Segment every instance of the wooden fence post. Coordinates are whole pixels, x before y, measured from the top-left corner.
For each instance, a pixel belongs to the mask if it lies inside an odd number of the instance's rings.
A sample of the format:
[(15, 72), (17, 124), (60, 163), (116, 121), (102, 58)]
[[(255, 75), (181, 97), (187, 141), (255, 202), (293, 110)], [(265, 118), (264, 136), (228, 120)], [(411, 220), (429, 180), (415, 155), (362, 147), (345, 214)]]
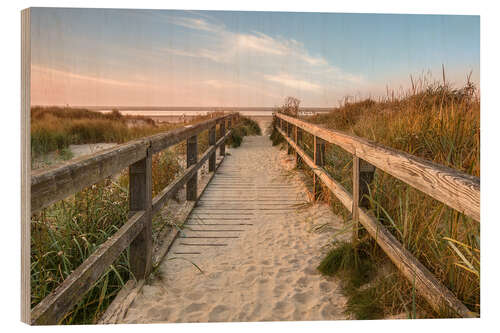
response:
[[(210, 146), (214, 146), (216, 143), (216, 128), (214, 125), (213, 127), (209, 129), (209, 144)], [(209, 160), (209, 172), (213, 172), (215, 171), (216, 161), (216, 151), (215, 151), (210, 155)]]
[(352, 197), (352, 212), (353, 230), (352, 241), (353, 245), (357, 245), (359, 234), (358, 235), (359, 226), (359, 210), (358, 212), (359, 204), (360, 187), (359, 184), (360, 180), (359, 167), (359, 158), (355, 155), (353, 155), (353, 164), (352, 168), (353, 172)]
[(152, 218), (151, 214), (152, 200), (152, 157), (151, 148), (148, 148), (145, 158), (136, 162), (129, 166), (129, 217), (133, 216), (136, 212), (142, 210), (146, 211), (145, 216), (146, 221), (143, 229), (130, 245), (130, 268), (132, 273), (137, 280), (145, 279), (151, 271), (152, 265)]
[(375, 167), (369, 163), (359, 158), (355, 155), (353, 155), (353, 186), (352, 195), (353, 199), (352, 206), (353, 234), (352, 243), (356, 244), (359, 237), (359, 213), (358, 208), (361, 207), (367, 208), (369, 205), (369, 199), (365, 196), (369, 195), (369, 185), (373, 180), (375, 169)]
[[(198, 159), (197, 134), (187, 139), (187, 167), (196, 164)], [(186, 200), (191, 201), (196, 201), (197, 197), (197, 191), (198, 171), (196, 171), (186, 184)]]
[[(302, 137), (302, 129), (297, 126), (295, 126), (295, 141), (298, 146), (301, 147)], [(302, 158), (301, 158), (300, 154), (296, 151), (295, 155), (296, 161), (296, 166), (297, 168), (301, 168), (303, 164)]]
[[(288, 138), (291, 138), (291, 132), (292, 124), (287, 122), (286, 125), (286, 133)], [(289, 144), (291, 143), (287, 143), (287, 154), (291, 154), (293, 150), (291, 145)]]
[[(226, 132), (225, 129), (225, 118), (220, 124), (220, 136), (223, 137), (224, 137)], [(221, 144), (220, 149), (220, 156), (225, 156), (225, 142)]]
[(374, 174), (376, 169), (373, 165), (367, 162), (362, 159), (359, 159), (359, 198), (360, 202), (359, 206), (365, 208), (369, 208), (370, 204), (370, 201), (368, 197), (369, 193), (369, 187), (372, 182), (374, 178)]
[[(324, 141), (316, 136), (314, 136), (314, 163), (318, 168), (323, 167), (324, 163), (325, 148), (325, 144)], [(315, 173), (313, 176), (313, 192), (314, 200), (317, 200), (321, 191), (320, 182), (318, 177)]]

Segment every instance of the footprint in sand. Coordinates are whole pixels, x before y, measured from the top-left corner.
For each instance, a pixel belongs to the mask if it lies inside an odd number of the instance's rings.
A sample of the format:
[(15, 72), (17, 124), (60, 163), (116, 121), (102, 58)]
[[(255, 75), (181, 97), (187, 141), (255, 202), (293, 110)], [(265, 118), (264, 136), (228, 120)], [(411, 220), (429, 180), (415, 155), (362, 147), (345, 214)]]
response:
[(296, 282), (297, 285), (302, 288), (306, 286), (308, 281), (307, 277), (303, 276), (304, 277), (299, 278)]
[(282, 294), (284, 290), (284, 287), (282, 285), (278, 284), (278, 286), (277, 284), (273, 290), (273, 295), (276, 297), (280, 297)]
[(297, 292), (292, 297), (293, 300), (298, 303), (303, 305), (307, 304), (310, 299), (310, 297), (307, 292), (301, 292), (303, 293)]
[(256, 270), (256, 267), (252, 265), (253, 266), (248, 267), (246, 271), (247, 273), (252, 272)]
[(339, 309), (337, 309), (331, 304), (326, 304), (321, 310), (321, 314), (324, 319), (332, 319), (338, 316), (339, 314)]
[(287, 313), (291, 310), (292, 306), (289, 302), (284, 301), (280, 301), (276, 303), (273, 309), (273, 313), (275, 313), (279, 315), (283, 315)]
[(253, 285), (256, 279), (256, 274), (254, 273), (250, 273), (244, 278), (243, 283), (247, 285)]
[(262, 307), (260, 303), (257, 303), (254, 308), (250, 315), (248, 317), (249, 320), (254, 320), (259, 316), (261, 311), (261, 307)]
[(188, 299), (193, 301), (202, 299), (205, 295), (203, 292), (192, 292), (186, 295), (187, 300)]
[(184, 312), (188, 314), (191, 313), (201, 311), (205, 309), (206, 305), (206, 303), (192, 303), (184, 309)]
[(325, 293), (329, 293), (331, 290), (331, 288), (330, 283), (326, 282), (321, 282), (320, 284), (320, 288), (321, 292)]
[(261, 284), (264, 284), (268, 282), (268, 279), (266, 278), (261, 278), (257, 281)]
[(229, 310), (229, 309), (227, 306), (223, 305), (218, 305), (214, 307), (209, 314), (209, 321), (223, 321), (227, 319), (227, 314)]
[(147, 316), (150, 318), (154, 321), (168, 321), (171, 311), (171, 309), (167, 308), (160, 308), (156, 307), (149, 310), (148, 309)]
[(304, 273), (308, 275), (318, 275), (319, 273), (316, 268), (317, 267), (311, 266), (308, 267), (304, 269)]
[(288, 268), (280, 268), (277, 273), (276, 276), (277, 278), (281, 278), (288, 275), (289, 274), (291, 270)]

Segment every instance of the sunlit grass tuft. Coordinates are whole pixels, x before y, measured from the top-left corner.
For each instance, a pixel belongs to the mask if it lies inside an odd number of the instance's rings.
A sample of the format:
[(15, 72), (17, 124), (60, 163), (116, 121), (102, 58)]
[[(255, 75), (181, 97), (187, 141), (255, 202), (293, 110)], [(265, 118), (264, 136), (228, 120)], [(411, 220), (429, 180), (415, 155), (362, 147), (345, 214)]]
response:
[[(447, 84), (421, 80), (414, 83), (413, 88), (400, 96), (389, 94), (387, 98), (376, 101), (369, 99), (357, 102), (345, 102), (343, 106), (334, 109), (329, 113), (306, 118), (306, 120), (331, 129), (344, 131), (455, 169), (474, 176), (480, 177), (480, 102), (479, 93), (473, 83), (469, 81), (461, 88), (455, 89)], [(368, 209), (395, 237), (472, 311), (480, 313), (480, 223), (459, 213), (378, 169), (370, 188)], [(327, 144), (324, 169), (348, 191), (352, 191), (352, 155), (334, 145)], [(398, 314), (391, 311), (401, 311), (408, 303), (408, 294), (413, 288), (398, 274), (397, 283), (390, 288), (375, 287), (375, 296), (388, 298), (389, 309), (383, 310), (387, 314)], [(323, 188), (323, 199), (330, 203), (335, 213), (350, 221), (351, 215), (327, 189)], [(436, 313), (429, 310), (425, 303), (417, 297), (417, 308), (427, 316), (436, 317), (450, 316), (447, 312)], [(303, 149), (310, 154), (312, 149), (312, 136), (303, 133)], [(374, 261), (386, 257), (380, 250)], [(312, 173), (307, 167), (303, 170), (312, 178)]]

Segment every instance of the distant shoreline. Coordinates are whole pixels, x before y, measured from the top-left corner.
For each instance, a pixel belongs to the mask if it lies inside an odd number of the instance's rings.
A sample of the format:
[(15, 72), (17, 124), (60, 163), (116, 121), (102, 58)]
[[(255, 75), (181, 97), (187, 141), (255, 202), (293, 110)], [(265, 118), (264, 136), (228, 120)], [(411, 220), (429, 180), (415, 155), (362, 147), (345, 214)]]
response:
[[(141, 107), (135, 106), (56, 106), (60, 108), (83, 109), (104, 113), (110, 112), (113, 110), (117, 110), (122, 114), (126, 116), (138, 115), (150, 118), (156, 122), (162, 122), (177, 123), (188, 122), (194, 118), (201, 115), (206, 115), (213, 112), (238, 112), (242, 115), (257, 120), (268, 120), (277, 109), (273, 107), (166, 107), (158, 106), (154, 107), (148, 106)], [(312, 115), (320, 113), (327, 113), (333, 110), (333, 108), (309, 107), (301, 107), (299, 111)], [(38, 107), (45, 108), (51, 106), (32, 106), (32, 108)]]
[[(59, 107), (80, 108), (95, 111), (106, 111), (116, 109), (120, 111), (168, 111), (191, 112), (204, 112), (227, 111), (233, 111), (237, 112), (246, 111), (263, 111), (272, 112), (276, 110), (277, 106), (253, 107), (237, 107), (199, 106), (108, 106), (88, 106), (66, 105), (33, 105), (30, 107), (48, 107), (55, 106)], [(309, 107), (305, 106), (299, 108), (303, 111), (318, 112), (330, 112), (334, 107)]]

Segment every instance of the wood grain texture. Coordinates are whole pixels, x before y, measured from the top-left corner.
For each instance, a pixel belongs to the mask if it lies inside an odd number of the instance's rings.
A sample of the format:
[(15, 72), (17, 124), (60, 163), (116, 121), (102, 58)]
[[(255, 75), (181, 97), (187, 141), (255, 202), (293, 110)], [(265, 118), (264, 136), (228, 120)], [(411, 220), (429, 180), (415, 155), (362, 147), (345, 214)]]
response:
[[(313, 138), (313, 144), (314, 150), (313, 154), (314, 158), (314, 164), (318, 167), (323, 167), (325, 159), (324, 157), (325, 155), (325, 143), (319, 138), (315, 136)], [(314, 172), (313, 177), (313, 196), (316, 201), (318, 199), (320, 194), (321, 194), (321, 188), (319, 180), (317, 175)]]
[(358, 156), (353, 156), (352, 177), (352, 214), (353, 230), (352, 241), (355, 245), (358, 240), (359, 218), (359, 211), (358, 211), (360, 199), (360, 162)]
[[(217, 164), (214, 171), (209, 173), (206, 181), (201, 181), (201, 186), (198, 190), (197, 201), (187, 201), (182, 209), (177, 212), (175, 216), (174, 220), (181, 221), (180, 226), (184, 225), (193, 209), (198, 205), (198, 201), (199, 199), (210, 183), (215, 174), (215, 172), (223, 162), (224, 158), (223, 156)], [(167, 235), (166, 235), (162, 245), (153, 255), (153, 264), (154, 266), (158, 265), (167, 253), (171, 246), (173, 242), (176, 238), (179, 232), (179, 228), (171, 228)]]
[(107, 177), (117, 173), (132, 164), (144, 158), (149, 145), (148, 140), (140, 140), (118, 146), (118, 147), (102, 151), (89, 156), (79, 158), (67, 163), (48, 170), (45, 169), (33, 172), (31, 178), (31, 213), (35, 212), (69, 196), (85, 188), (102, 180)]
[[(216, 127), (214, 126), (210, 128), (209, 133), (209, 145), (212, 146), (216, 144)], [(209, 161), (209, 172), (215, 171), (216, 161), (216, 156), (215, 152), (214, 152), (210, 154)]]
[(176, 129), (149, 137), (151, 141), (151, 146), (154, 154), (155, 153), (159, 152), (175, 144), (176, 144), (213, 127), (216, 123), (220, 122), (224, 123), (228, 119), (234, 118), (238, 114), (233, 113), (226, 115), (204, 121), (193, 125), (189, 125), (182, 128)]
[(34, 213), (85, 188), (121, 171), (146, 156), (146, 151), (150, 147), (153, 154), (167, 148), (209, 128), (222, 119), (235, 116), (235, 114), (230, 114), (202, 122), (197, 124), (126, 143), (113, 148), (101, 151), (89, 156), (84, 156), (68, 162), (49, 168), (34, 171), (31, 176), (31, 212)]
[(369, 193), (369, 185), (372, 183), (376, 169), (374, 166), (363, 160), (359, 158), (359, 206), (362, 207), (367, 208), (370, 206)]
[[(224, 137), (226, 133), (226, 127), (225, 120), (222, 120), (220, 123), (220, 137)], [(220, 156), (225, 156), (225, 144), (224, 144), (220, 146)]]
[[(97, 324), (115, 324), (121, 322), (125, 316), (129, 308), (132, 304), (134, 300), (140, 292), (144, 284), (144, 280), (139, 281), (129, 280), (121, 290), (99, 320)], [(152, 260), (153, 262), (153, 268), (160, 264), (160, 263), (168, 252), (173, 242), (179, 234), (179, 228), (167, 228), (161, 237), (163, 241), (162, 245), (154, 251)], [(198, 203), (194, 201), (184, 202), (184, 206), (176, 212), (174, 220), (181, 221), (180, 226), (184, 225), (192, 211)], [(210, 183), (215, 174), (215, 172), (223, 162), (224, 158), (221, 158), (216, 164), (214, 172), (210, 172), (206, 181), (201, 181), (201, 187), (199, 190), (198, 197), (199, 199)], [(218, 141), (222, 143), (222, 139)]]
[(130, 264), (130, 271), (137, 281), (145, 278), (150, 274), (152, 267), (151, 259), (152, 255), (152, 215), (151, 211), (152, 199), (152, 156), (151, 151), (149, 148), (145, 158), (129, 166), (129, 217), (134, 215), (138, 211), (144, 211), (144, 227), (130, 245), (130, 254), (129, 258)]
[(30, 277), (31, 229), (30, 210), (31, 212), (30, 193), (31, 155), (30, 127), (31, 119), (30, 107), (31, 103), (30, 93), (31, 81), (31, 17), (31, 12), (29, 8), (21, 11), (21, 113), (21, 298), (20, 302), (21, 308), (21, 321), (25, 323), (30, 323), (30, 293), (31, 289), (30, 284)]
[[(295, 141), (299, 147), (301, 146), (302, 142), (302, 129), (297, 126), (294, 126), (295, 130)], [(301, 157), (297, 152), (295, 155), (296, 162), (296, 166), (297, 168), (301, 168), (302, 166), (302, 162)]]
[[(286, 134), (289, 139), (291, 136), (291, 131), (292, 125), (290, 123), (286, 123)], [(292, 148), (290, 144), (288, 144), (287, 147), (287, 154), (291, 154), (292, 152)]]
[(187, 182), (192, 176), (205, 162), (210, 156), (215, 154), (218, 147), (220, 147), (227, 139), (230, 136), (231, 132), (230, 130), (225, 136), (219, 139), (215, 145), (208, 148), (205, 152), (199, 159), (197, 163), (193, 165), (188, 168), (179, 176), (160, 192), (152, 201), (152, 212), (153, 216), (158, 212), (168, 199), (173, 197), (178, 190), (187, 183)]
[(480, 179), (478, 178), (411, 155), (394, 149), (383, 146), (367, 140), (337, 131), (330, 130), (281, 114), (276, 114), (277, 117), (300, 127), (304, 130), (329, 142), (337, 145), (382, 170), (454, 209), (480, 222)]
[[(186, 159), (188, 168), (191, 166), (196, 164), (198, 159), (198, 139), (196, 135), (187, 139)], [(198, 168), (189, 179), (186, 184), (186, 199), (189, 201), (195, 201), (197, 196), (198, 174)]]
[[(470, 312), (464, 304), (447, 288), (423, 265), (407, 250), (401, 244), (385, 227), (374, 218), (366, 213), (362, 208), (358, 208), (359, 221), (391, 260), (407, 280), (411, 283), (415, 282), (415, 289), (424, 297), (434, 310), (440, 311), (445, 307), (449, 308), (459, 316), (469, 318), (476, 317), (474, 313)], [(353, 198), (341, 185), (334, 180), (321, 168), (315, 165), (314, 161), (299, 147), (288, 138), (286, 138), (296, 151), (302, 156), (303, 160), (351, 213), (353, 206)], [(285, 134), (282, 130), (278, 129), (283, 136)]]
[[(130, 209), (132, 216), (125, 225), (104, 243), (53, 292), (38, 304), (33, 310), (29, 312), (29, 288), (25, 289), (28, 297), (27, 312), (23, 317), (32, 324), (57, 324), (85, 293), (89, 288), (129, 244), (131, 269), (136, 278), (143, 279), (148, 275), (151, 269), (152, 254), (151, 231), (151, 218), (153, 208), (159, 209), (164, 201), (173, 194), (176, 187), (184, 185), (218, 147), (224, 144), (231, 132), (231, 130), (206, 151), (200, 160), (194, 164), (175, 182), (166, 188), (154, 202), (151, 197), (152, 192), (151, 175), (151, 158), (154, 151), (152, 142), (161, 143), (156, 145), (156, 149), (167, 144), (166, 138), (173, 133), (138, 140), (107, 150), (46, 170), (35, 172), (31, 178), (31, 202), (35, 201), (35, 211), (66, 197), (121, 170), (130, 165)], [(229, 116), (223, 116), (204, 123), (183, 129), (180, 134), (182, 136), (190, 134), (194, 131), (203, 131), (207, 125), (214, 127), (216, 122)], [(25, 278), (29, 283), (29, 272)]]
[(114, 234), (105, 242), (71, 274), (50, 294), (41, 301), (31, 312), (31, 323), (37, 325), (44, 325), (57, 324), (63, 319), (65, 314), (83, 297), (85, 293), (100, 277), (108, 268), (130, 244), (144, 228), (146, 220), (145, 217), (146, 211), (139, 211), (134, 215)]

